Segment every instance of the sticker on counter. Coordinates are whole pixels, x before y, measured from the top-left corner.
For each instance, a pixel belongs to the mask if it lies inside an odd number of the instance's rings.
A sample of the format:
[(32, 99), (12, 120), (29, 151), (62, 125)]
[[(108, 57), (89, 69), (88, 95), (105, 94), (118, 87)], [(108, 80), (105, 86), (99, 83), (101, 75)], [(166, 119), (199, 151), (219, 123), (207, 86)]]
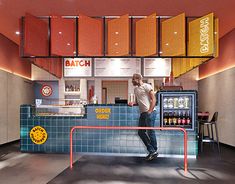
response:
[(43, 127), (39, 126), (36, 126), (32, 128), (30, 132), (30, 137), (32, 141), (36, 144), (44, 144), (46, 141), (48, 136), (46, 131)]
[(109, 119), (110, 117), (111, 109), (109, 108), (96, 108), (95, 111), (96, 115), (96, 119), (105, 120)]
[(41, 94), (46, 97), (47, 97), (51, 96), (53, 91), (51, 86), (47, 85), (43, 85), (41, 89)]

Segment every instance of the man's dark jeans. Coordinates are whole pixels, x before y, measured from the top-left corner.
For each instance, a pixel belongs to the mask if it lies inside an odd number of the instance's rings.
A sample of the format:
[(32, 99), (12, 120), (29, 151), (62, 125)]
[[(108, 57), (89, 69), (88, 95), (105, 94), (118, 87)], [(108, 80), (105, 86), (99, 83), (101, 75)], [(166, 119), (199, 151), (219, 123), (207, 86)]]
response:
[[(138, 134), (147, 148), (147, 150), (151, 153), (155, 152), (157, 149), (157, 143), (156, 139), (155, 132), (154, 130), (140, 130), (139, 129)], [(139, 120), (139, 127), (154, 127), (154, 125), (156, 117), (156, 111), (154, 111), (150, 114), (146, 112), (141, 113)]]

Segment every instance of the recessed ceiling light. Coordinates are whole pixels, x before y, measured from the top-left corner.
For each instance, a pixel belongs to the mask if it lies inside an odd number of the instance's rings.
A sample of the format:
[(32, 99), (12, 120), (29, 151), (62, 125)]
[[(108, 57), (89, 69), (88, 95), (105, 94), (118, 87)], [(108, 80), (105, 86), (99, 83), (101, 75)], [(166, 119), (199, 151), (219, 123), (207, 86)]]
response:
[(177, 34), (176, 30), (174, 33), (175, 34)]
[(16, 31), (15, 34), (18, 35), (21, 33), (18, 31)]
[(68, 43), (66, 44), (69, 46), (72, 44)]
[(162, 54), (164, 52), (161, 51), (158, 53)]
[(62, 34), (61, 30), (59, 33), (60, 34)]
[(119, 34), (120, 33), (116, 31), (115, 34)]
[(217, 34), (217, 32), (214, 32), (214, 34)]
[(116, 47), (118, 44), (119, 43), (115, 43)]
[(167, 46), (170, 44), (168, 43), (164, 44)]

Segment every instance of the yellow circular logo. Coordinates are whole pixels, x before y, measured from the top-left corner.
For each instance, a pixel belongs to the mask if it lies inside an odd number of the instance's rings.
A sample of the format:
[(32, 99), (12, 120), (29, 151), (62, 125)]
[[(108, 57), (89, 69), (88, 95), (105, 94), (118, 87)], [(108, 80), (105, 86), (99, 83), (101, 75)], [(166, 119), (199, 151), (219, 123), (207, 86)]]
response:
[(30, 132), (30, 137), (32, 141), (36, 144), (42, 144), (46, 142), (47, 138), (47, 134), (46, 130), (42, 127), (40, 126), (36, 126), (32, 128)]

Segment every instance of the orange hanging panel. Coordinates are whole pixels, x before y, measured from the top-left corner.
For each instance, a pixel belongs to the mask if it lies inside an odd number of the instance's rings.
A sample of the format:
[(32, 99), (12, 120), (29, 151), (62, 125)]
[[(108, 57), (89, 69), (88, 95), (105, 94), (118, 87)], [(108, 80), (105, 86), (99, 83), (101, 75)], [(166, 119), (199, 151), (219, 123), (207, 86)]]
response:
[(151, 14), (151, 15), (144, 19), (142, 19), (136, 22), (136, 55), (139, 56), (148, 56), (156, 54), (157, 50), (157, 43), (156, 24), (156, 13)]
[(111, 20), (108, 21), (108, 55), (111, 56), (122, 56), (129, 55), (129, 44), (130, 40), (129, 27), (129, 15), (127, 14), (128, 15), (124, 15), (117, 19)]
[(101, 19), (97, 19), (91, 18), (87, 16), (80, 14), (79, 14), (78, 33), (78, 45), (79, 55), (90, 56), (101, 56), (103, 51), (103, 24)]
[(66, 56), (73, 56), (75, 53), (75, 20), (73, 19), (67, 19), (57, 16), (52, 16), (51, 21), (51, 55)]

